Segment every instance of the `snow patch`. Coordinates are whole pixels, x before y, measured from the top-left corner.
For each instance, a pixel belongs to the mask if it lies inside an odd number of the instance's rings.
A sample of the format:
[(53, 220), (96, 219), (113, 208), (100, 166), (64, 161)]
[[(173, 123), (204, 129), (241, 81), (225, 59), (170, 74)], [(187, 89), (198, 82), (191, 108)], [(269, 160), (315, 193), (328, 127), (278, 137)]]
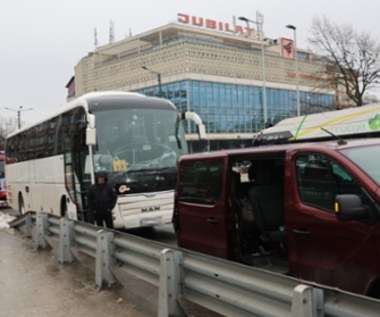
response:
[(9, 216), (11, 215), (5, 214), (0, 212), (0, 229), (7, 228), (9, 228), (9, 224), (7, 224), (16, 218), (13, 216)]

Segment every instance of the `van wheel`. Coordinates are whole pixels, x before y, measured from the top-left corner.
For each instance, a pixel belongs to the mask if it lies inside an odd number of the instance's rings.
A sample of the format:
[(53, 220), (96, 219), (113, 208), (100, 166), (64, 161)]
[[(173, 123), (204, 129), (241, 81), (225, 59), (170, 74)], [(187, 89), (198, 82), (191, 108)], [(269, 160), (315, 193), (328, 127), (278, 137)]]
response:
[(373, 297), (377, 299), (380, 299), (380, 280), (376, 281), (372, 287), (370, 292), (369, 295), (371, 297)]
[(67, 217), (67, 205), (66, 198), (64, 197), (62, 197), (61, 202), (61, 208), (60, 206), (61, 212), (60, 210), (61, 217)]
[(23, 197), (21, 193), (20, 193), (18, 197), (18, 210), (21, 215), (23, 215), (25, 212), (25, 206)]

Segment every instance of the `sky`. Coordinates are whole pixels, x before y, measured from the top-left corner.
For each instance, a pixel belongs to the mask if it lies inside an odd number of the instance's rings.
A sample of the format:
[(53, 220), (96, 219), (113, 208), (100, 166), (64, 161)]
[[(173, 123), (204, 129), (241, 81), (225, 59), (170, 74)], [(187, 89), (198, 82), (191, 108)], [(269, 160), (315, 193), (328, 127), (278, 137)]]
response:
[(1, 0), (0, 13), (0, 118), (17, 118), (17, 112), (21, 109), (21, 121), (28, 124), (40, 120), (47, 114), (66, 102), (67, 91), (65, 86), (74, 74), (74, 68), (79, 61), (95, 48), (94, 30), (96, 27), (98, 44), (103, 46), (109, 42), (110, 21), (114, 26), (115, 42), (123, 39), (130, 34), (135, 35), (172, 22), (176, 22), (178, 13), (232, 23), (233, 17), (243, 16), (255, 21), (257, 10), (264, 16), (263, 28), (266, 37), (273, 38), (285, 37), (292, 38), (294, 33), (285, 27), (288, 23), (297, 26), (297, 47), (308, 49), (307, 40), (310, 36), (311, 21), (315, 17), (326, 17), (338, 25), (349, 24), (359, 31), (369, 32), (375, 40), (380, 41), (380, 31), (378, 17), (380, 6), (377, 0), (321, 0), (317, 1), (305, 0), (258, 0), (254, 1), (242, 0), (225, 1), (195, 0), (149, 0), (130, 1), (122, 0)]

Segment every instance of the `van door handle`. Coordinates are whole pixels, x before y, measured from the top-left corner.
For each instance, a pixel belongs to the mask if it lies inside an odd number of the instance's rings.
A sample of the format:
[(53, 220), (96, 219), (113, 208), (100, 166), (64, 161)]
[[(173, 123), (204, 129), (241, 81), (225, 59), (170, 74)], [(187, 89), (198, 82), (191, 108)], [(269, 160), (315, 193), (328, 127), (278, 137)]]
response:
[(215, 224), (219, 223), (219, 220), (218, 219), (213, 217), (210, 217), (206, 219), (207, 222), (211, 224)]
[(295, 234), (304, 235), (310, 235), (311, 233), (311, 232), (304, 229), (293, 229), (293, 231)]

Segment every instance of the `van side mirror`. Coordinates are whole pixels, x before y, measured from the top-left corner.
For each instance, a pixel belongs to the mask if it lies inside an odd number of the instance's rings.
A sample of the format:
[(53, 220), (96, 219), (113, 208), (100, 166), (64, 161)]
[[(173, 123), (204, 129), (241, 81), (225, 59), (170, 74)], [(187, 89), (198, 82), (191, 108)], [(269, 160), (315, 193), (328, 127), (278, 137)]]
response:
[(335, 208), (334, 206), (336, 216), (338, 220), (346, 221), (363, 219), (370, 216), (370, 212), (369, 207), (363, 204), (360, 196), (353, 194), (340, 194), (335, 197)]

